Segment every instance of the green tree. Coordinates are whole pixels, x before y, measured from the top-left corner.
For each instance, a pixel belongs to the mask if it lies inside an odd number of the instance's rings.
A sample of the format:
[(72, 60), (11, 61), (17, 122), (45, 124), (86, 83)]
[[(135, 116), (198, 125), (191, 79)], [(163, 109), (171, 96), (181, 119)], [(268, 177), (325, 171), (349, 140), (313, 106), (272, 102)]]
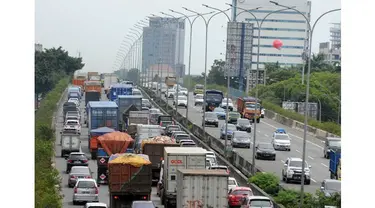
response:
[(225, 62), (221, 60), (214, 60), (214, 61), (213, 65), (212, 65), (207, 77), (207, 83), (210, 84), (225, 85), (226, 83), (224, 75), (225, 66)]

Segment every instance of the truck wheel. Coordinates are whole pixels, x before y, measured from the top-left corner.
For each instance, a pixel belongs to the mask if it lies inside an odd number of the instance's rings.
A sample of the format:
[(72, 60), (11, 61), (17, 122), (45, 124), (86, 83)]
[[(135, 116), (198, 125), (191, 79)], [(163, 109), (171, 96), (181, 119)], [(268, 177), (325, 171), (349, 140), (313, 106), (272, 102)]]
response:
[(260, 123), (260, 118), (258, 118), (257, 121), (257, 123)]
[(215, 127), (218, 127), (218, 124), (215, 124)]
[(285, 178), (285, 182), (288, 183), (290, 182), (288, 178), (286, 176)]
[(305, 183), (306, 185), (310, 185), (311, 181), (309, 180), (305, 180)]

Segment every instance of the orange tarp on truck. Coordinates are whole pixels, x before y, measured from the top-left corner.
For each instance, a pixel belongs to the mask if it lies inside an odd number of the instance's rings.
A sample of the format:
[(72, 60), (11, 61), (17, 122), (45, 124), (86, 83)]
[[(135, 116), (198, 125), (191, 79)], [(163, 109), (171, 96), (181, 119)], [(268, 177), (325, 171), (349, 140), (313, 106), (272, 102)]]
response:
[(73, 79), (72, 81), (73, 85), (80, 86), (82, 86), (83, 88), (85, 80), (83, 79)]
[(122, 153), (126, 152), (127, 148), (132, 145), (134, 141), (130, 135), (122, 132), (116, 131), (117, 132), (108, 133), (99, 137), (98, 138), (99, 145), (105, 150), (108, 155), (111, 155), (117, 153)]

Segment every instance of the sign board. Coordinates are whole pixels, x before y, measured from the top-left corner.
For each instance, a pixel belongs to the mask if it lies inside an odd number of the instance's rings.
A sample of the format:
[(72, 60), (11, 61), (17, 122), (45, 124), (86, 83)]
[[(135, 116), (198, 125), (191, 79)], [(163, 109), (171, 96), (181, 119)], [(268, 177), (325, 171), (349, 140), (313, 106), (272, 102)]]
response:
[[(282, 104), (282, 108), (287, 110), (291, 110), (298, 113), (302, 115), (304, 115), (305, 111), (305, 102), (290, 102), (284, 101)], [(308, 110), (308, 116), (312, 118), (317, 119), (318, 115), (318, 104), (316, 103), (311, 103), (311, 101), (308, 105), (307, 112)]]
[(228, 22), (227, 27), (227, 35), (226, 58), (226, 65), (225, 76), (231, 76), (235, 76), (244, 77), (246, 74), (246, 69), (251, 67), (252, 59), (252, 55), (253, 27), (253, 23), (233, 22)]

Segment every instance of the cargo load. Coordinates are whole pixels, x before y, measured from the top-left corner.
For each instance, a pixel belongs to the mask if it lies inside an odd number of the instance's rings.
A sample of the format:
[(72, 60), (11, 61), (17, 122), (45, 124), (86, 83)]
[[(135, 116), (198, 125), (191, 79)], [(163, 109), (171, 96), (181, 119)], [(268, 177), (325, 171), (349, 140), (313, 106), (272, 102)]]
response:
[(108, 133), (115, 132), (115, 130), (111, 128), (105, 127), (99, 127), (101, 128), (94, 129), (89, 132), (90, 134), (88, 145), (91, 154), (91, 158), (95, 160), (96, 158), (97, 160), (98, 142), (98, 137), (104, 135)]
[(164, 147), (179, 147), (179, 143), (178, 145), (175, 140), (167, 136), (156, 136), (156, 137), (145, 139), (142, 140), (140, 152), (149, 156), (149, 158), (152, 164), (151, 166), (152, 168), (152, 180), (155, 184), (159, 181), (160, 175), (160, 171), (161, 169), (160, 164), (163, 159), (164, 153)]
[(218, 170), (194, 169), (179, 169), (177, 173), (177, 207), (210, 207), (221, 208), (228, 207), (228, 180), (229, 174), (223, 171)]
[(108, 182), (108, 177), (107, 173), (108, 167), (108, 163), (109, 157), (113, 154), (120, 153), (133, 152), (134, 141), (131, 137), (131, 136), (126, 133), (115, 131), (116, 132), (108, 133), (98, 137), (98, 141), (97, 160), (98, 173), (101, 172), (102, 174), (100, 175), (98, 174), (98, 179), (97, 178), (98, 183), (105, 184)]
[(91, 77), (94, 76), (99, 76), (100, 77), (99, 73), (97, 72), (87, 72), (87, 80), (91, 80)]
[(84, 89), (85, 93), (87, 91), (95, 91), (101, 93), (101, 82), (99, 81), (85, 81), (84, 85)]
[(128, 154), (117, 154), (113, 155), (109, 158), (108, 167), (108, 171), (109, 181), (108, 186), (110, 197), (110, 207), (112, 208), (130, 207), (133, 201), (137, 200), (143, 200), (147, 201), (151, 200), (152, 181), (151, 178), (151, 168), (149, 159), (147, 155), (139, 154)]
[(130, 110), (128, 119), (127, 123), (127, 127), (130, 124), (141, 124), (148, 125), (149, 123), (149, 112), (143, 111), (131, 111)]

